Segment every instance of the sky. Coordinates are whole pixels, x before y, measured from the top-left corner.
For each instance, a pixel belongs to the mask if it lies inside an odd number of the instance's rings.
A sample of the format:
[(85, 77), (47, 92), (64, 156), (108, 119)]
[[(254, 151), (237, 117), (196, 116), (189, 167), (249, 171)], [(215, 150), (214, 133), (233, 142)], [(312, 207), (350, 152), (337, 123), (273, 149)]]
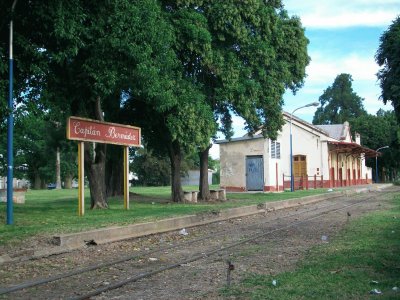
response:
[[(391, 104), (385, 105), (379, 99), (381, 91), (376, 77), (379, 67), (376, 63), (374, 58), (379, 45), (380, 37), (400, 13), (400, 0), (308, 0), (304, 1), (294, 0), (283, 0), (284, 5), (290, 16), (296, 16), (300, 17), (306, 36), (309, 40), (308, 51), (311, 61), (306, 70), (307, 77), (304, 82), (304, 86), (294, 95), (290, 92), (285, 92), (283, 110), (291, 112), (298, 107), (312, 102), (316, 102), (323, 93), (325, 89), (332, 85), (336, 76), (342, 73), (351, 74), (353, 79), (352, 85), (355, 93), (364, 99), (364, 106), (368, 113), (375, 114), (379, 109), (392, 110)], [(311, 107), (298, 110), (296, 116), (311, 123), (316, 107)], [(245, 134), (243, 119), (234, 116), (234, 137), (239, 137)], [(219, 145), (214, 145), (209, 152), (213, 158), (219, 158)]]

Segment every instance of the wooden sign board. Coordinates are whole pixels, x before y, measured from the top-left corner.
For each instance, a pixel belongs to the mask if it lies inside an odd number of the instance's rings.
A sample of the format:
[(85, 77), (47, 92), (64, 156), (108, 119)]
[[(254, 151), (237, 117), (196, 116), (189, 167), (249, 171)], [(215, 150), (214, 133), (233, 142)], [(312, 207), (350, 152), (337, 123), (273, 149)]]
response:
[(67, 139), (79, 141), (78, 146), (78, 215), (83, 217), (84, 213), (84, 142), (94, 142), (120, 145), (124, 146), (124, 205), (125, 209), (129, 209), (129, 146), (141, 147), (141, 128), (126, 125), (111, 123), (71, 116), (67, 121)]
[(141, 129), (137, 127), (119, 124), (103, 122), (94, 120), (76, 117), (69, 117), (67, 123), (67, 139), (73, 140), (94, 142), (139, 147), (141, 144)]

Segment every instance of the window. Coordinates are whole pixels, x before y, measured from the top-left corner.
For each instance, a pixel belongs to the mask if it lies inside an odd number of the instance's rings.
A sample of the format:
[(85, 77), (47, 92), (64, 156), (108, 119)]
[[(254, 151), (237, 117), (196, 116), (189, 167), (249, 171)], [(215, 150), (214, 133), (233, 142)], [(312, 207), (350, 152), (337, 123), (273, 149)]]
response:
[(276, 159), (280, 159), (280, 143), (275, 141), (272, 141), (271, 139), (271, 158)]

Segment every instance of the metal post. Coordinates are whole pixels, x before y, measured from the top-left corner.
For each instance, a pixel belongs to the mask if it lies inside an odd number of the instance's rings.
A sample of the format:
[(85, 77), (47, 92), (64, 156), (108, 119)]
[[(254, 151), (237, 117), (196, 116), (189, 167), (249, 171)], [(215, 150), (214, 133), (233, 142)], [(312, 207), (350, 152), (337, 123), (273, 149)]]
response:
[(290, 168), (291, 186), (291, 192), (294, 192), (294, 184), (293, 165), (293, 156), (292, 137), (292, 121), (294, 112), (295, 112), (300, 109), (303, 108), (314, 106), (318, 106), (319, 104), (318, 102), (315, 102), (299, 107), (294, 110), (293, 111), (290, 116)]
[(290, 123), (290, 184), (291, 192), (295, 191), (294, 190), (294, 185), (293, 168), (293, 162), (292, 145), (292, 118), (291, 116)]
[(15, 7), (17, 0), (14, 0), (11, 10), (10, 30), (9, 37), (9, 95), (8, 102), (9, 114), (7, 120), (7, 179), (7, 225), (13, 225), (13, 129), (14, 125), (13, 88), (13, 15)]

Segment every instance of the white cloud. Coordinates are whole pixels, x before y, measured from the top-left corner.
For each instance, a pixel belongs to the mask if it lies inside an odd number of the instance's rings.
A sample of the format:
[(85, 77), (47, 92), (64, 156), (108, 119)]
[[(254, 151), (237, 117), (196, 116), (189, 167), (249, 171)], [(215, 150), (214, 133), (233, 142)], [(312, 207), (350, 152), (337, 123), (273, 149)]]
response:
[(387, 26), (396, 18), (400, 11), (400, 0), (370, 0), (327, 0), (323, 1), (319, 0), (311, 0), (305, 1), (289, 0), (284, 2), (287, 9), (290, 15), (297, 15), (301, 18), (303, 26), (311, 28), (341, 28), (355, 26)]
[(363, 57), (354, 53), (347, 56), (334, 58), (330, 57), (324, 57), (320, 54), (312, 54), (313, 59), (308, 67), (306, 71), (307, 73), (306, 83), (311, 85), (320, 84), (328, 82), (334, 83), (333, 82), (337, 75), (344, 73), (352, 74), (353, 80), (369, 80), (376, 81), (376, 74), (379, 68), (375, 62), (373, 57)]
[(395, 12), (387, 11), (360, 11), (356, 13), (352, 12), (346, 12), (340, 13), (336, 15), (329, 14), (309, 15), (305, 15), (301, 18), (303, 26), (307, 28), (342, 28), (356, 26), (385, 26), (389, 25), (388, 20), (393, 20), (396, 16)]

